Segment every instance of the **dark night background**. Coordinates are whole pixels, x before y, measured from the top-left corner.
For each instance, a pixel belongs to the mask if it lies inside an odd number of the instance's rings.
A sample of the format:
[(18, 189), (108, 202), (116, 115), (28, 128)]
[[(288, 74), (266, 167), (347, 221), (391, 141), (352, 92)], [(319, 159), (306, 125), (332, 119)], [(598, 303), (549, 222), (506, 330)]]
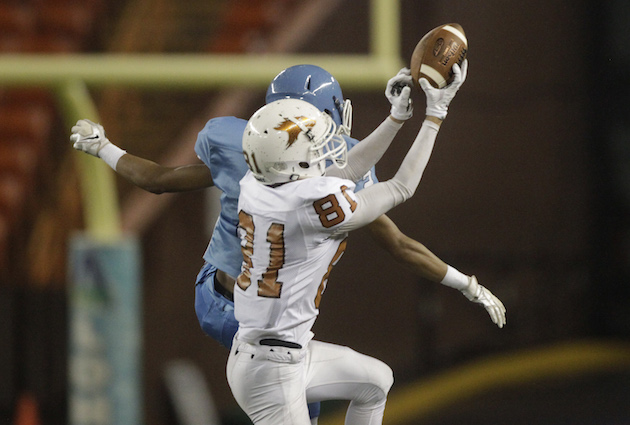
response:
[[(350, 236), (347, 252), (332, 274), (314, 330), (318, 339), (346, 345), (387, 362), (395, 371), (397, 387), (472, 360), (565, 341), (592, 339), (627, 341), (630, 336), (630, 166), (628, 111), (630, 4), (623, 0), (477, 1), (447, 0), (436, 2), (402, 0), (401, 56), (408, 59), (418, 40), (430, 29), (447, 22), (461, 23), (469, 39), (469, 77), (452, 104), (416, 196), (388, 214), (402, 230), (462, 272), (476, 275), (507, 306), (507, 327), (498, 330), (484, 311), (453, 290), (421, 279), (397, 264), (360, 229)], [(214, 195), (197, 192), (177, 195), (141, 236), (144, 260), (143, 303), (145, 416), (147, 425), (174, 424), (167, 406), (163, 380), (164, 366), (173, 359), (190, 359), (202, 369), (224, 420), (240, 416), (224, 376), (227, 351), (201, 333), (193, 309), (193, 285), (209, 235), (206, 205)], [(28, 275), (28, 240), (34, 221), (24, 223), (20, 241), (12, 241), (9, 265), (0, 285), (0, 399), (0, 417), (10, 424), (16, 396), (26, 389), (37, 394), (46, 424), (65, 423), (65, 294), (63, 276), (54, 275), (42, 286)], [(189, 117), (216, 92), (145, 92), (113, 88), (94, 91), (109, 138), (130, 152), (159, 161)], [(563, 393), (557, 382), (501, 394), (489, 393), (485, 400), (501, 409), (487, 408), (477, 399), (432, 419), (432, 423), (488, 423), (488, 411), (497, 412), (492, 423), (583, 423), (575, 420), (545, 422), (544, 414), (528, 416), (528, 411), (567, 413), (594, 394), (606, 390), (617, 395), (615, 406), (628, 405), (630, 390), (627, 378), (608, 377), (601, 387), (579, 376), (571, 382), (572, 393)], [(365, 0), (342, 2), (299, 53), (368, 53), (369, 4)], [(182, 35), (182, 44), (127, 42), (118, 23), (133, 2), (94, 2), (104, 18), (78, 49), (85, 52), (116, 51), (116, 41), (130, 51), (204, 51)], [(381, 91), (343, 90), (354, 106), (353, 136), (363, 138), (388, 114), (389, 105)], [(381, 180), (391, 177), (420, 125), (424, 109), (424, 94), (415, 92), (415, 116), (403, 129), (376, 171)], [(55, 113), (48, 147), (54, 160), (61, 161), (69, 147), (66, 132)], [(203, 26), (174, 1), (155, 2), (191, 25)], [(159, 26), (159, 13), (145, 8), (147, 25)], [(247, 106), (247, 115), (263, 104), (265, 90)], [(559, 394), (566, 394), (551, 408), (538, 400)], [(117, 179), (121, 198), (131, 192), (131, 184)], [(584, 423), (604, 423), (604, 419), (581, 412)], [(45, 181), (55, 180), (56, 167), (48, 167), (49, 174)]]

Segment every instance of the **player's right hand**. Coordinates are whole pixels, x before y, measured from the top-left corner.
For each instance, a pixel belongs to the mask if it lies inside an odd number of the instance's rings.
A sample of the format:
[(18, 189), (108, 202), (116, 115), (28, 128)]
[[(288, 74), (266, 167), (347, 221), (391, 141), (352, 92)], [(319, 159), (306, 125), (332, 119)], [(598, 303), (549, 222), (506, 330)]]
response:
[(411, 96), (411, 89), (412, 79), (410, 70), (407, 68), (402, 68), (397, 74), (389, 80), (386, 89), (385, 94), (391, 105), (390, 115), (394, 118), (403, 121), (407, 120), (413, 116), (413, 106)]
[(453, 65), (454, 80), (451, 84), (441, 89), (433, 88), (426, 78), (420, 78), (419, 83), (426, 95), (427, 101), (426, 115), (436, 117), (442, 120), (446, 118), (449, 106), (459, 89), (466, 79), (468, 66), (468, 62), (465, 58), (461, 67), (457, 64)]
[(99, 124), (86, 119), (82, 119), (76, 122), (78, 123), (71, 129), (72, 134), (70, 137), (70, 141), (72, 142), (75, 149), (85, 152), (94, 156), (99, 157), (99, 152), (110, 142), (105, 135), (104, 128)]

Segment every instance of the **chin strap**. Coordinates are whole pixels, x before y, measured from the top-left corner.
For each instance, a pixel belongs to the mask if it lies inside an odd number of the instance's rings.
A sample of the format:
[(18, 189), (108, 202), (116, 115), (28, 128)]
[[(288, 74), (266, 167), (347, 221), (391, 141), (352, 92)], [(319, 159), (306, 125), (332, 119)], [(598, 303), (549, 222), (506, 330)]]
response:
[(344, 103), (343, 109), (342, 122), (340, 126), (339, 125), (339, 130), (338, 134), (350, 136), (352, 127), (352, 105), (350, 100), (346, 99)]

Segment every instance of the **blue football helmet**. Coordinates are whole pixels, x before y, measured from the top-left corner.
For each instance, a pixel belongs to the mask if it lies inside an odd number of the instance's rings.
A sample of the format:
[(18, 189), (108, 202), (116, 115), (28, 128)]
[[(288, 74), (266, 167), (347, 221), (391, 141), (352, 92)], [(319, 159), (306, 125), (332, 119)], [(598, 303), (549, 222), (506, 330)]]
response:
[(350, 135), (352, 124), (352, 106), (350, 100), (344, 100), (340, 86), (336, 79), (328, 72), (320, 67), (313, 65), (297, 65), (285, 69), (274, 78), (268, 88), (266, 95), (266, 104), (278, 100), (288, 98), (305, 100), (315, 106), (321, 111), (328, 113), (336, 124), (340, 135)]

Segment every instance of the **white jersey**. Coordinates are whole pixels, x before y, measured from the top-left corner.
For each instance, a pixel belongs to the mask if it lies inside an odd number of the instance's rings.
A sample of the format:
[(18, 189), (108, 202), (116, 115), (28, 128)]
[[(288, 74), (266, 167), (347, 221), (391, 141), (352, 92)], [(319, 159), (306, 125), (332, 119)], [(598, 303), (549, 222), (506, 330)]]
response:
[(239, 218), (239, 233), (244, 259), (242, 269), (235, 286), (235, 316), (239, 323), (238, 339), (256, 344), (262, 339), (271, 338), (306, 345), (313, 336), (311, 329), (318, 314), (319, 301), (325, 289), (331, 269), (341, 257), (345, 248), (346, 232), (335, 231), (352, 216), (357, 205), (352, 181), (332, 177), (310, 178), (284, 184), (274, 188), (260, 184), (249, 171), (241, 181), (241, 191), (238, 204)]

